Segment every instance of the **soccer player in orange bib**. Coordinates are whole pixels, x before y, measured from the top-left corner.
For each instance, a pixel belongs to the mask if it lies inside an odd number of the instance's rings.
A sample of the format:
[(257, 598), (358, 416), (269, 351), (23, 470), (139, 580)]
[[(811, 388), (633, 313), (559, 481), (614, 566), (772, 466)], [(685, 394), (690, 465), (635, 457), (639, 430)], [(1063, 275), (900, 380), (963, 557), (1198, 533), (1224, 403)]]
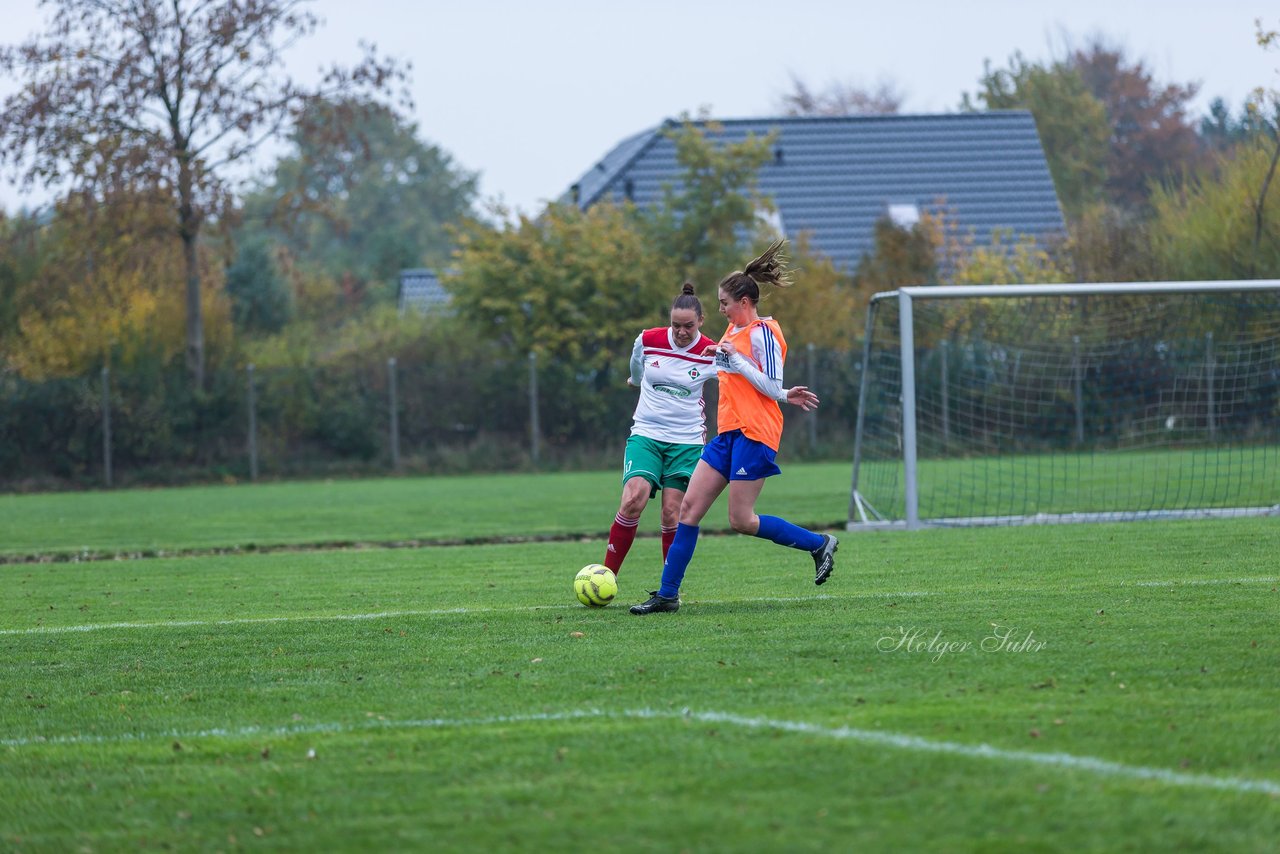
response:
[(719, 284), (719, 311), (729, 319), (729, 327), (714, 349), (719, 380), (718, 435), (704, 447), (681, 505), (680, 520), (664, 564), (661, 585), (648, 601), (629, 608), (634, 615), (678, 611), (680, 604), (679, 589), (696, 545), (700, 522), (720, 494), (729, 486), (729, 519), (732, 529), (810, 553), (815, 563), (815, 584), (822, 585), (833, 571), (838, 542), (835, 536), (808, 531), (779, 517), (755, 514), (755, 504), (767, 477), (781, 473), (775, 462), (784, 420), (778, 403), (784, 400), (809, 412), (820, 403), (816, 395), (803, 385), (785, 389), (781, 383), (787, 346), (777, 320), (757, 314), (761, 285), (785, 287), (790, 285), (780, 253), (786, 240), (779, 240), (742, 270), (729, 274)]
[(715, 342), (700, 332), (704, 319), (703, 307), (691, 283), (685, 283), (670, 307), (670, 326), (646, 329), (634, 340), (628, 383), (641, 389), (630, 434), (625, 447), (621, 504), (611, 527), (603, 563), (617, 575), (635, 538), (639, 519), (649, 500), (661, 489), (661, 535), (664, 561), (676, 530), (681, 503), (706, 438), (703, 387), (715, 376), (714, 353)]

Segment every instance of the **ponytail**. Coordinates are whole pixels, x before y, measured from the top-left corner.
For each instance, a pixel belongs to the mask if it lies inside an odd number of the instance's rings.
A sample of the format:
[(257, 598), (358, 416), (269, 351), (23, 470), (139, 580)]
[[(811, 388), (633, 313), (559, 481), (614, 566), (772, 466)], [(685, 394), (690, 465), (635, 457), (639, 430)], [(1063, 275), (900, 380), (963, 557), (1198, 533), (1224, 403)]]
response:
[(731, 272), (719, 284), (719, 288), (735, 300), (747, 297), (755, 304), (760, 298), (760, 286), (766, 284), (779, 288), (791, 287), (792, 283), (787, 265), (787, 258), (782, 252), (787, 240), (783, 238), (773, 243), (759, 256), (747, 264), (744, 270)]

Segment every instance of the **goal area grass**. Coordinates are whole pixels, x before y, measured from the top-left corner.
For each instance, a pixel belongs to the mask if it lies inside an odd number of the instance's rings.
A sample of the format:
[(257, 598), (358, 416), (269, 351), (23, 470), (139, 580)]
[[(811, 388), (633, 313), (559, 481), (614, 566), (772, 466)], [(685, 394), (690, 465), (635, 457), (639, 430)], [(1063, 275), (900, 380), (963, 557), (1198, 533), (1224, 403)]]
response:
[[(571, 592), (575, 571), (599, 560), (620, 489), (616, 474), (414, 479), (0, 497), (0, 679), (0, 846), (8, 850), (564, 850), (1272, 850), (1280, 832), (1280, 569), (1280, 525), (1267, 518), (842, 533), (849, 466), (793, 466), (766, 488), (758, 509), (829, 527), (842, 539), (832, 580), (814, 588), (809, 556), (741, 535), (708, 535), (698, 543), (678, 614), (628, 615), (659, 579), (660, 542), (639, 538), (620, 575), (621, 595), (608, 608), (584, 608)], [(657, 507), (648, 508), (640, 529), (657, 531)], [(723, 523), (724, 498), (707, 519)]]
[[(920, 518), (943, 525), (949, 520), (1018, 517), (1029, 520), (1041, 514), (1126, 514), (1193, 513), (1204, 511), (1272, 509), (1280, 515), (1280, 446), (1263, 445), (1041, 454), (982, 455), (923, 458), (917, 463)], [(880, 460), (862, 464), (858, 491), (879, 512), (892, 519), (904, 518), (902, 461)]]

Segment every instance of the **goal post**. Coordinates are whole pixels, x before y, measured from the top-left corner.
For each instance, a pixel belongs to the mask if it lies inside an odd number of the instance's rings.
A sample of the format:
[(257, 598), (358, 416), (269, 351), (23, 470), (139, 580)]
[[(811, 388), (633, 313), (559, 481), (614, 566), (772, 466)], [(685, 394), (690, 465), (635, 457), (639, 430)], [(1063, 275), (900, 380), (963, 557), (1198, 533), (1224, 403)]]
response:
[(868, 306), (861, 369), (848, 520), (848, 529), (1107, 521), (1206, 516), (1280, 514), (1280, 280), (907, 287), (873, 296)]

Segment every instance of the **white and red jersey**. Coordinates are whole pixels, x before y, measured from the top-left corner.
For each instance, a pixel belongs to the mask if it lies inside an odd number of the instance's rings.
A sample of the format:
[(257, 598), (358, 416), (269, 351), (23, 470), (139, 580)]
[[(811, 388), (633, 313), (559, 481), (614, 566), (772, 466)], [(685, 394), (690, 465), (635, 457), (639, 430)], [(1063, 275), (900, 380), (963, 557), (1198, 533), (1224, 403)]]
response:
[(687, 348), (677, 348), (670, 326), (644, 330), (635, 340), (631, 361), (631, 382), (640, 387), (640, 395), (635, 412), (631, 434), (660, 441), (684, 444), (702, 444), (705, 440), (705, 407), (702, 393), (704, 384), (717, 375), (713, 354), (703, 354), (706, 348), (716, 343), (701, 333)]

